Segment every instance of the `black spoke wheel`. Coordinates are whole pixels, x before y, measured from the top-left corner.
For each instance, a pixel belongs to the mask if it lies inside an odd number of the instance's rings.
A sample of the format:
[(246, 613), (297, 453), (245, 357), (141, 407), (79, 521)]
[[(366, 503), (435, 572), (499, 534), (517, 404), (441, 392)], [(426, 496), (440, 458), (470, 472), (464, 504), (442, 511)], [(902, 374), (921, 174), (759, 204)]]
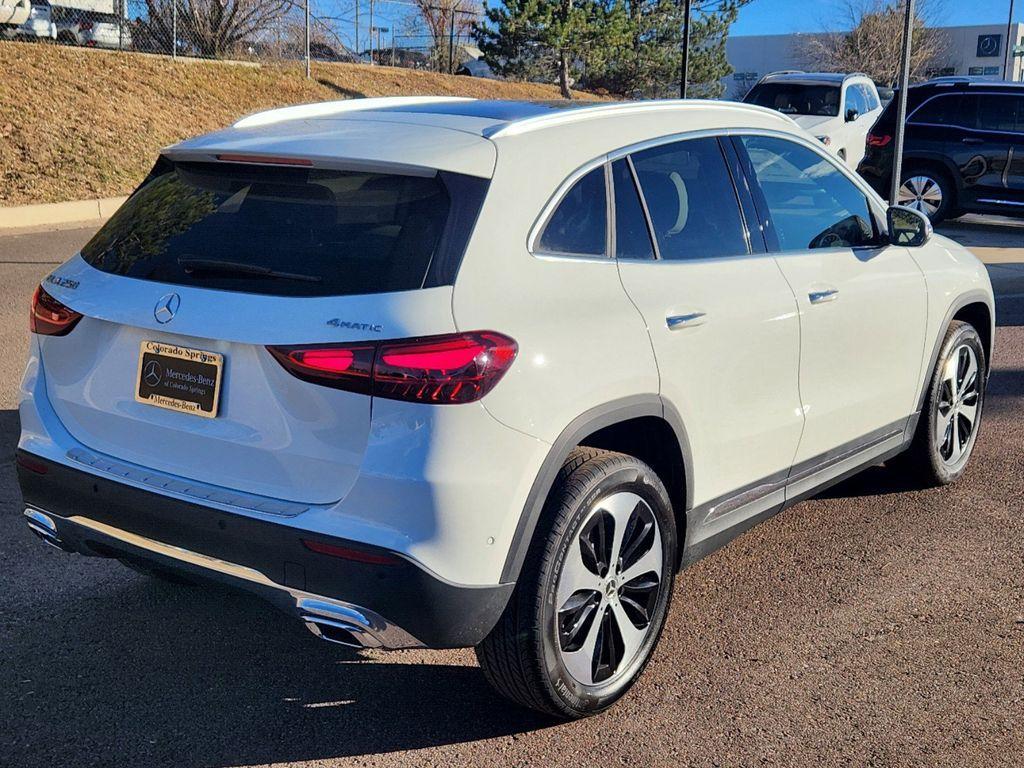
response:
[(619, 491), (599, 500), (585, 519), (574, 544), (570, 546), (562, 563), (557, 589), (559, 645), (563, 663), (573, 677), (585, 686), (609, 681), (628, 665), (642, 645), (650, 626), (662, 579), (662, 544), (657, 522), (649, 504), (641, 496), (629, 491)]

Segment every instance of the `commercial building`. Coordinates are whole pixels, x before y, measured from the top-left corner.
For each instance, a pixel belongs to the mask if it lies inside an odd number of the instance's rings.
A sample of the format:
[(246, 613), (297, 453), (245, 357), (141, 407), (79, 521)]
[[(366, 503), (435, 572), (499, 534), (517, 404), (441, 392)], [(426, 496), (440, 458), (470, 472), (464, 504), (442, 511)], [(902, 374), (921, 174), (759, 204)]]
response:
[[(984, 25), (949, 27), (940, 27), (945, 40), (943, 49), (927, 73), (932, 76), (959, 75), (971, 75), (1024, 82), (1024, 24), (1018, 23), (1011, 26), (1011, 51), (1009, 76), (1004, 77), (1007, 29), (1006, 25)], [(770, 72), (788, 69), (813, 69), (806, 57), (809, 39), (816, 37), (825, 37), (825, 33), (795, 33), (782, 35), (729, 36), (726, 45), (726, 54), (734, 73), (723, 80), (726, 98), (739, 98), (764, 75)]]

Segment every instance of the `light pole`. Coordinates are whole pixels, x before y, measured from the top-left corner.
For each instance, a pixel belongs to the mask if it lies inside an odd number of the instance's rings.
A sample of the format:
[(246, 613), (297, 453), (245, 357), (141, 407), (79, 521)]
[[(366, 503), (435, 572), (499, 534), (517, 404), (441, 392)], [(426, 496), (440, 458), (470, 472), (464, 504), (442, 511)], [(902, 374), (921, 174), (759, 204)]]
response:
[(1005, 41), (1003, 79), (1006, 81), (1013, 81), (1013, 77), (1014, 49), (1016, 45), (1013, 35), (1014, 0), (1010, 0), (1009, 5), (1009, 9)]
[(912, 41), (912, 33), (914, 17), (914, 0), (905, 0), (905, 14), (900, 75), (898, 85), (899, 89), (897, 97), (897, 118), (895, 130), (893, 165), (889, 199), (889, 205), (897, 205), (899, 191), (901, 184), (902, 158), (904, 139), (907, 101)]
[(688, 81), (688, 67), (690, 36), (691, 0), (684, 0), (683, 36), (681, 58), (680, 89), (680, 97), (684, 99), (687, 97)]
[(305, 75), (307, 79), (311, 79), (310, 44), (310, 0), (305, 0), (305, 32), (304, 37), (305, 59)]

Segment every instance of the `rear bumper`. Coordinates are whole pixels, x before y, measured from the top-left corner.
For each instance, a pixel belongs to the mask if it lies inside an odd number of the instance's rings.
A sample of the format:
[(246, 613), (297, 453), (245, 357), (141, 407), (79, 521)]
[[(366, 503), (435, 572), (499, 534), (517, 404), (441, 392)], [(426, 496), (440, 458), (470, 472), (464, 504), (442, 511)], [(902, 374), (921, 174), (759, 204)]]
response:
[(304, 536), (355, 553), (356, 560), (311, 551), (303, 543), (304, 532), (294, 527), (232, 513), (150, 492), (19, 451), (18, 474), (30, 526), (41, 538), (67, 551), (146, 562), (248, 589), (302, 620), (317, 634), (327, 639), (370, 647), (466, 647), (478, 644), (497, 622), (514, 585), (472, 587), (452, 585), (398, 554), (313, 532)]

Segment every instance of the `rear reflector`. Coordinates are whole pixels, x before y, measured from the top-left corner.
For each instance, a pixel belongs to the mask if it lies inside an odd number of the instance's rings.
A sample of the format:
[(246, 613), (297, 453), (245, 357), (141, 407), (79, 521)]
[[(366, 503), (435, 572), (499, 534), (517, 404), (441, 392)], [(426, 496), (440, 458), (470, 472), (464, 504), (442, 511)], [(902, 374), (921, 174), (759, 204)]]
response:
[(68, 335), (83, 316), (64, 305), (38, 286), (33, 297), (30, 316), (30, 331), (41, 335), (56, 336)]
[(885, 147), (891, 142), (893, 137), (890, 135), (868, 133), (866, 141), (868, 146), (877, 147)]
[(249, 154), (216, 154), (218, 160), (226, 162), (233, 162), (268, 165), (286, 165), (307, 167), (311, 167), (314, 163), (310, 160), (305, 158), (297, 158), (282, 156), (273, 156)]
[(16, 464), (20, 467), (36, 474), (44, 475), (48, 473), (48, 466), (43, 462), (20, 453), (16, 457)]
[(455, 404), (477, 401), (492, 389), (512, 364), (517, 354), (517, 345), (511, 338), (494, 332), (479, 331), (466, 333), (369, 344), (349, 344), (290, 347), (272, 346), (267, 349), (283, 367), (295, 376), (314, 383), (389, 399), (438, 404)]
[(368, 564), (387, 565), (397, 565), (402, 562), (401, 558), (383, 553), (373, 553), (342, 546), (311, 540), (303, 539), (302, 544), (311, 551), (339, 558)]

